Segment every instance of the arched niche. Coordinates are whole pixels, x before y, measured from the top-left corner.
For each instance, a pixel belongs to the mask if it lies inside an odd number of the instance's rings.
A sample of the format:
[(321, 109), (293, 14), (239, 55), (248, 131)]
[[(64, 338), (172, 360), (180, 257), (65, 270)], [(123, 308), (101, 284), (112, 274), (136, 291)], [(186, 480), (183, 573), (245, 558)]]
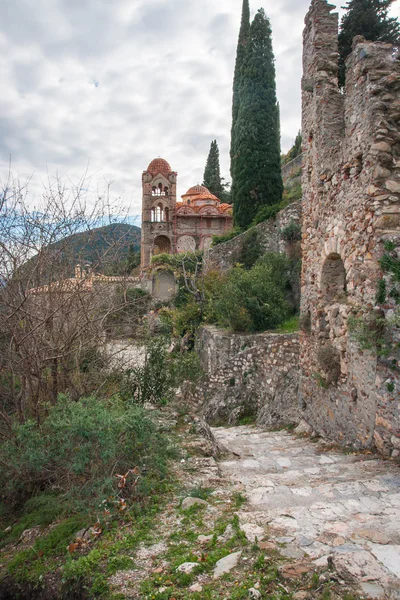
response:
[(168, 237), (163, 235), (159, 235), (154, 241), (153, 251), (153, 255), (162, 254), (167, 253), (165, 254), (169, 254), (171, 251), (171, 243)]
[(196, 249), (196, 242), (194, 238), (194, 237), (188, 235), (184, 235), (180, 237), (179, 238), (177, 244), (177, 249), (178, 253), (191, 252), (195, 251)]
[(339, 254), (331, 253), (326, 259), (323, 265), (321, 276), (320, 288), (322, 293), (322, 299), (326, 304), (339, 303), (345, 303), (347, 299), (347, 278), (344, 264)]

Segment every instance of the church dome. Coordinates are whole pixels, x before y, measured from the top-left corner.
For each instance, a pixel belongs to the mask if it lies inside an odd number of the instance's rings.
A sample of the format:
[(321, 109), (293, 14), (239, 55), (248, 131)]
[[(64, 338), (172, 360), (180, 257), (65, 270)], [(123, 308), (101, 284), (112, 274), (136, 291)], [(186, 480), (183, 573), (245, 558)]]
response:
[(197, 185), (192, 187), (188, 190), (184, 196), (196, 196), (205, 194), (209, 194), (210, 196), (210, 192), (205, 186)]
[(165, 176), (171, 175), (172, 171), (171, 167), (167, 161), (161, 158), (156, 158), (150, 163), (147, 169), (147, 172), (154, 176), (160, 173)]

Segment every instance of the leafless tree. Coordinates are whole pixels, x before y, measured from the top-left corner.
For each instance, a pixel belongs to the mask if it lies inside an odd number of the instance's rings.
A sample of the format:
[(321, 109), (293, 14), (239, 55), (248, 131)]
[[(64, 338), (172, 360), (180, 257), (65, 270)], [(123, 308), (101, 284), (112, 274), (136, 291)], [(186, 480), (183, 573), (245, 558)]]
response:
[(78, 268), (74, 262), (70, 236), (119, 222), (123, 213), (119, 199), (112, 200), (110, 186), (102, 193), (90, 194), (91, 181), (87, 173), (76, 183), (49, 176), (37, 206), (33, 206), (28, 192), (29, 181), (22, 183), (10, 173), (0, 189), (0, 433), (6, 434), (13, 417), (17, 416), (20, 422), (33, 417), (39, 424), (49, 405), (55, 403), (60, 392), (78, 396), (91, 392), (101, 384), (100, 373), (105, 359), (103, 351), (106, 332), (122, 320), (136, 322), (143, 306), (143, 299), (130, 291), (136, 285), (132, 277), (106, 278), (100, 274), (108, 256), (116, 262), (125, 243), (124, 239), (105, 240), (98, 254), (89, 266), (81, 264)]

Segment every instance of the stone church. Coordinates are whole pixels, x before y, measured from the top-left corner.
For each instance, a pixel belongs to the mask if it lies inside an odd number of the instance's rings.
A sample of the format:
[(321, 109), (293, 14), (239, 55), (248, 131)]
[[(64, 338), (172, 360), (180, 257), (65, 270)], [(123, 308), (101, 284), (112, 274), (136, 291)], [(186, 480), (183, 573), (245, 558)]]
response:
[(177, 203), (177, 173), (173, 171), (166, 160), (159, 158), (152, 161), (144, 172), (142, 178), (143, 193), (142, 216), (141, 265), (144, 270), (150, 265), (152, 256), (161, 253), (168, 253), (172, 254), (198, 250), (206, 250), (210, 248), (213, 235), (221, 235), (228, 232), (232, 229), (232, 206), (223, 203), (204, 186), (198, 185), (190, 188), (182, 197), (182, 201)]

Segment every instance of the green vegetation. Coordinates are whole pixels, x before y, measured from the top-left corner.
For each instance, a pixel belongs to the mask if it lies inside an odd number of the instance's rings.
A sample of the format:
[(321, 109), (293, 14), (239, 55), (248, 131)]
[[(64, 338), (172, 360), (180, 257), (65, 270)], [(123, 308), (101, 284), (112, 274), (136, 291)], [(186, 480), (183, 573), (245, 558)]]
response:
[(212, 239), (212, 243), (213, 247), (220, 244), (227, 242), (233, 239), (242, 233), (242, 230), (238, 228), (235, 228), (230, 232), (220, 236), (214, 235)]
[(286, 241), (290, 243), (294, 243), (300, 241), (302, 236), (301, 231), (301, 227), (300, 223), (295, 221), (291, 221), (281, 232), (281, 237)]
[(283, 186), (281, 172), (279, 111), (276, 95), (275, 71), (270, 22), (261, 8), (252, 22), (240, 77), (239, 104), (238, 116), (233, 130), (233, 145), (234, 151), (232, 166), (234, 219), (236, 225), (242, 228), (248, 228), (261, 206), (278, 204), (282, 200)]
[(240, 96), (240, 91), (242, 87), (244, 60), (245, 62), (246, 50), (248, 45), (250, 33), (250, 13), (249, 0), (243, 0), (241, 24), (238, 41), (233, 86), (232, 117), (231, 140), (230, 158), (231, 160), (231, 174), (233, 177), (233, 169), (234, 161), (236, 158), (236, 147), (235, 128), (238, 117), (241, 99)]
[(111, 400), (84, 398), (75, 402), (64, 396), (60, 396), (56, 405), (48, 408), (48, 415), (40, 426), (35, 422), (29, 421), (23, 424), (12, 423), (12, 436), (0, 446), (0, 481), (3, 500), (12, 505), (20, 505), (39, 492), (56, 493), (59, 498), (65, 499), (69, 506), (76, 509), (95, 511), (103, 501), (116, 493), (116, 473), (126, 473), (135, 468), (141, 469), (146, 464), (146, 476), (140, 477), (137, 485), (131, 488), (132, 500), (139, 503), (145, 502), (158, 487), (166, 473), (167, 449), (168, 445), (159, 433), (151, 420), (141, 408), (131, 403), (127, 403), (115, 397)]
[(252, 332), (263, 331), (276, 328), (290, 315), (291, 307), (285, 296), (290, 287), (290, 266), (287, 258), (281, 255), (265, 254), (249, 271), (239, 267), (233, 268), (222, 280), (213, 296), (211, 310), (214, 321), (220, 326), (227, 328), (233, 331), (247, 331)]
[(262, 255), (263, 250), (261, 244), (260, 239), (260, 235), (257, 229), (251, 227), (244, 236), (241, 250), (238, 261), (240, 265), (244, 267), (247, 270), (251, 269)]
[(345, 13), (341, 22), (341, 28), (339, 36), (339, 84), (342, 88), (345, 83), (346, 67), (345, 62), (352, 50), (352, 44), (355, 36), (360, 35), (371, 41), (389, 42), (395, 45), (399, 43), (400, 35), (400, 24), (396, 17), (388, 17), (388, 11), (395, 0), (349, 0), (345, 9)]
[(301, 131), (299, 131), (295, 139), (294, 143), (292, 147), (288, 152), (287, 154), (282, 155), (282, 165), (286, 165), (287, 164), (299, 156), (302, 152), (302, 135)]
[(203, 180), (203, 184), (209, 191), (223, 201), (224, 191), (224, 187), (222, 183), (220, 171), (219, 148), (216, 140), (212, 141), (204, 172)]

